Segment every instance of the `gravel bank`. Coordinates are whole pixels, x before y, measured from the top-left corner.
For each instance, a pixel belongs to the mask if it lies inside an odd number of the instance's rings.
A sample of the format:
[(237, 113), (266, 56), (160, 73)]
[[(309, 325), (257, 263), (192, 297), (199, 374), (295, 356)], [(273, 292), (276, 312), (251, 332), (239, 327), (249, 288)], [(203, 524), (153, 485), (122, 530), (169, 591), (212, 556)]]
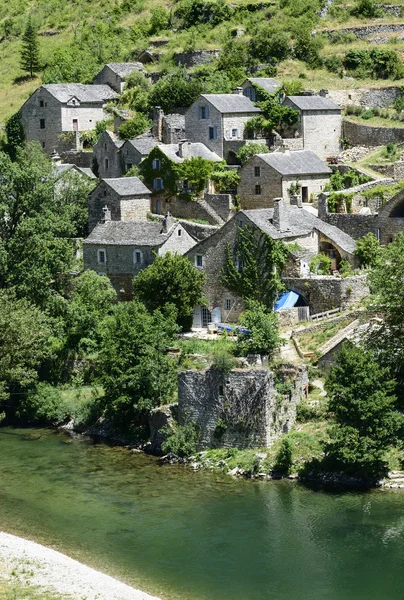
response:
[(98, 600), (160, 600), (133, 588), (113, 578), (84, 565), (56, 551), (33, 542), (0, 531), (0, 574), (10, 579), (12, 571), (17, 574), (21, 582), (75, 599)]

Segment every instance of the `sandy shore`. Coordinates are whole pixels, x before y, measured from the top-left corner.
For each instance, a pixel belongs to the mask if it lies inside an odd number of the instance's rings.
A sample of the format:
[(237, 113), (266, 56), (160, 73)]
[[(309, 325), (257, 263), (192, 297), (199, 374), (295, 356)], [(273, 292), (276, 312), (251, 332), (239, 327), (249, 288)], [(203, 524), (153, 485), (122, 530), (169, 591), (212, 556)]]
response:
[(17, 573), (21, 582), (75, 599), (98, 600), (160, 600), (133, 588), (113, 578), (84, 565), (56, 551), (33, 542), (0, 531), (0, 575), (9, 578)]

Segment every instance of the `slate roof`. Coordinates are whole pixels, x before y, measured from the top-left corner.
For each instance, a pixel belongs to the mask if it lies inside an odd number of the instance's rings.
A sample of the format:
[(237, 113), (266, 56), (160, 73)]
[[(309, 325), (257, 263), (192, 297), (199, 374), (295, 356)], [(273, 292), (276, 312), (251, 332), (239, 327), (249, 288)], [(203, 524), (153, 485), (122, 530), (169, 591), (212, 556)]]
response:
[(98, 224), (84, 241), (84, 244), (98, 245), (102, 244), (109, 245), (117, 245), (158, 246), (162, 245), (172, 234), (176, 228), (176, 224), (166, 233), (161, 233), (162, 229), (162, 222), (136, 221), (130, 221), (126, 222), (118, 221), (108, 221), (102, 224)]
[(119, 149), (124, 143), (124, 141), (120, 140), (117, 135), (113, 132), (109, 130), (105, 130), (100, 137), (100, 141), (104, 135), (108, 135), (115, 146)]
[(96, 177), (92, 170), (90, 168), (78, 167), (77, 165), (68, 163), (60, 163), (62, 164), (58, 164), (54, 165), (55, 170), (56, 168), (57, 173), (61, 175), (66, 172), (67, 172), (72, 169), (79, 173), (85, 174), (86, 175), (90, 178), (92, 179), (96, 179)]
[(313, 95), (315, 96), (288, 96), (286, 99), (290, 100), (295, 106), (301, 110), (337, 110), (341, 111), (341, 107), (333, 101), (327, 98), (320, 96)]
[(261, 113), (260, 109), (255, 106), (247, 97), (242, 94), (202, 94), (201, 96), (219, 111), (222, 113)]
[(274, 209), (265, 209), (245, 210), (241, 211), (250, 221), (265, 233), (274, 239), (278, 239), (293, 238), (309, 234), (314, 228), (327, 237), (343, 250), (348, 253), (353, 254), (356, 247), (355, 240), (350, 236), (338, 228), (323, 221), (311, 213), (302, 208), (285, 204), (284, 207), (286, 211), (289, 228), (287, 231), (280, 231), (272, 224)]
[(144, 71), (144, 65), (140, 62), (135, 62), (133, 63), (109, 63), (105, 66), (107, 66), (115, 73), (122, 78), (126, 77), (136, 70), (140, 71)]
[(189, 143), (187, 150), (187, 156), (183, 158), (179, 156), (179, 144), (161, 144), (157, 146), (168, 158), (174, 162), (178, 163), (182, 163), (184, 160), (184, 158), (197, 157), (201, 157), (207, 160), (215, 162), (220, 162), (223, 160), (217, 154), (211, 151), (202, 143)]
[(150, 153), (152, 149), (159, 145), (160, 142), (155, 138), (151, 136), (146, 137), (140, 137), (132, 139), (127, 142), (129, 144), (138, 151), (141, 155), (146, 156)]
[(253, 78), (249, 77), (246, 81), (248, 81), (263, 88), (267, 91), (271, 93), (272, 93), (282, 85), (282, 83), (273, 78)]
[(258, 157), (282, 175), (288, 175), (297, 176), (322, 174), (331, 176), (332, 172), (325, 162), (320, 159), (314, 152), (307, 150), (296, 150), (298, 151), (275, 152), (255, 155)]
[(71, 83), (66, 84), (46, 84), (41, 87), (46, 90), (60, 102), (63, 103), (67, 103), (72, 97), (76, 97), (80, 102), (91, 103), (97, 103), (104, 102), (111, 99), (118, 98), (118, 94), (111, 89), (108, 85), (98, 85)]
[(138, 177), (123, 177), (119, 178), (110, 178), (101, 180), (105, 183), (119, 195), (121, 196), (142, 195), (150, 195), (151, 193), (149, 189), (142, 183)]

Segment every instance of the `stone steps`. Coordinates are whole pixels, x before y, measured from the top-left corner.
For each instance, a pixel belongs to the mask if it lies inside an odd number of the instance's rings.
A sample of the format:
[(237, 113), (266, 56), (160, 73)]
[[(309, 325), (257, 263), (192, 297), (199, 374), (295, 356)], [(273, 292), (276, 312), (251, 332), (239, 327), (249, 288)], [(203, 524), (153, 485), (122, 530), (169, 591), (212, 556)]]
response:
[(225, 222), (213, 208), (204, 198), (199, 198), (197, 201), (203, 208), (208, 215), (210, 215), (217, 225), (223, 225)]
[(351, 323), (339, 332), (319, 348), (319, 352), (323, 355), (327, 353), (345, 338), (345, 337), (359, 326), (360, 322), (357, 318), (356, 320)]

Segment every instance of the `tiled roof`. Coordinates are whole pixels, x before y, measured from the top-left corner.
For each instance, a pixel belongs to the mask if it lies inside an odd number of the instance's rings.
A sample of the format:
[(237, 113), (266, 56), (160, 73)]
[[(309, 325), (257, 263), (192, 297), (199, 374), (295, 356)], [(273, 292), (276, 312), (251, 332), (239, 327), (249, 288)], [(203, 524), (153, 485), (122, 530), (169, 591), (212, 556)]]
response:
[(285, 204), (284, 207), (286, 213), (289, 230), (281, 232), (272, 224), (274, 209), (266, 209), (246, 210), (240, 211), (255, 225), (265, 233), (274, 239), (282, 239), (307, 235), (314, 229), (320, 232), (336, 244), (343, 250), (353, 255), (356, 246), (355, 241), (347, 234), (338, 228), (323, 221), (311, 213), (302, 208)]
[(272, 93), (282, 85), (282, 83), (272, 78), (251, 78), (251, 77), (246, 80), (263, 88), (267, 91), (271, 93)]
[(260, 109), (255, 106), (247, 97), (242, 94), (202, 94), (201, 97), (205, 99), (213, 106), (222, 113), (261, 113)]
[(107, 66), (115, 73), (122, 78), (126, 77), (136, 70), (141, 71), (145, 70), (143, 64), (139, 62), (133, 63), (108, 63)]
[(171, 235), (178, 225), (174, 225), (167, 233), (162, 233), (162, 222), (136, 221), (130, 221), (126, 222), (118, 221), (108, 221), (102, 224), (98, 224), (84, 241), (84, 244), (98, 245), (102, 244), (119, 245), (150, 246), (161, 246)]
[(286, 99), (291, 101), (295, 106), (301, 110), (341, 110), (340, 106), (333, 101), (327, 98), (320, 96), (314, 95), (312, 96), (288, 96)]
[(202, 143), (190, 143), (184, 142), (187, 144), (186, 153), (186, 157), (180, 157), (178, 153), (179, 153), (179, 144), (161, 144), (157, 147), (170, 159), (174, 162), (178, 163), (182, 163), (184, 160), (184, 158), (194, 158), (199, 157), (215, 162), (221, 162), (222, 160), (217, 154), (211, 151)]
[(314, 152), (307, 150), (296, 150), (298, 151), (275, 152), (255, 155), (258, 157), (282, 175), (294, 175), (298, 176), (305, 175), (315, 175), (320, 174), (331, 175), (332, 172), (325, 162), (320, 159)]
[(122, 177), (120, 178), (113, 178), (103, 179), (102, 181), (115, 191), (118, 195), (122, 196), (141, 195), (150, 195), (151, 193), (149, 189), (142, 183), (138, 177)]
[(73, 97), (77, 98), (80, 102), (87, 103), (98, 103), (113, 99), (118, 97), (118, 94), (111, 89), (108, 85), (98, 85), (70, 83), (66, 84), (46, 84), (41, 87), (46, 90), (59, 101), (62, 103), (66, 103)]

